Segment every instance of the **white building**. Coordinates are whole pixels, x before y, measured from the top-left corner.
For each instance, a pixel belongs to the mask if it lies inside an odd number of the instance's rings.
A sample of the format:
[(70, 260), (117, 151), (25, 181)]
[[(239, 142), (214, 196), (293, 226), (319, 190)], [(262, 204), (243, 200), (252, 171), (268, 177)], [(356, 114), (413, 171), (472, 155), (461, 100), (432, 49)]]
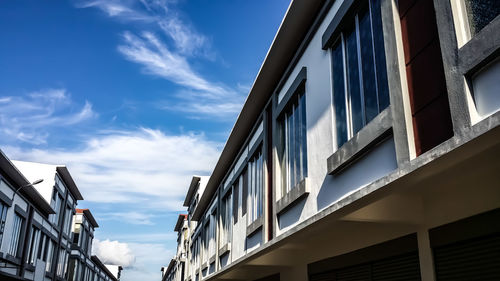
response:
[[(185, 280), (390, 280), (458, 280), (458, 275), (465, 280), (500, 280), (500, 187), (500, 79), (500, 16), (500, 7), (495, 1), (387, 0), (293, 0), (290, 5), (218, 161), (194, 208), (189, 207), (189, 220), (198, 222), (191, 234), (190, 262)], [(192, 198), (191, 187), (187, 197)]]

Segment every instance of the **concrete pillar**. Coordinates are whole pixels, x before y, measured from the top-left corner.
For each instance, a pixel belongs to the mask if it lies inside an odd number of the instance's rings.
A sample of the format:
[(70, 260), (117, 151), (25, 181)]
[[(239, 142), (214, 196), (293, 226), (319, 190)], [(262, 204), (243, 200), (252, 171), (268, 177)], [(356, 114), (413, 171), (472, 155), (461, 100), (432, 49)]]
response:
[(421, 280), (430, 281), (436, 281), (435, 275), (434, 264), (431, 246), (430, 245), (429, 233), (427, 228), (420, 228), (417, 233), (418, 246), (419, 258), (420, 266)]

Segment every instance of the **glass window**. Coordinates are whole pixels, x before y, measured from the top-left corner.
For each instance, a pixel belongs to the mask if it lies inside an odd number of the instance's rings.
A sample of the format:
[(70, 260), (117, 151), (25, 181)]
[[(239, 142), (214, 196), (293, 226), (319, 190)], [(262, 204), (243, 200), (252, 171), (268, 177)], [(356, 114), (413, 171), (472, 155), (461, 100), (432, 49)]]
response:
[(248, 201), (249, 207), (248, 224), (252, 223), (261, 216), (263, 209), (263, 190), (264, 182), (263, 175), (264, 177), (263, 168), (263, 159), (261, 150), (259, 149), (256, 153), (250, 160), (248, 163), (248, 172), (249, 180), (248, 178), (249, 188)]
[(233, 223), (236, 224), (238, 220), (238, 216), (239, 200), (239, 195), (240, 185), (242, 181), (241, 182), (239, 178), (233, 185), (233, 193), (234, 191), (233, 200), (233, 204), (232, 208), (233, 216)]
[(65, 234), (69, 235), (71, 233), (72, 219), (73, 218), (72, 211), (70, 207), (66, 206), (64, 224), (63, 229)]
[(231, 220), (232, 216), (232, 196), (231, 192), (227, 192), (229, 193), (223, 198), (221, 209), (221, 223), (220, 242), (220, 246), (222, 246), (229, 242), (230, 242), (231, 231), (232, 229), (232, 224)]
[(2, 241), (5, 225), (6, 217), (8, 209), (8, 206), (2, 202), (0, 202), (0, 246)]
[(47, 247), (45, 259), (46, 263), (46, 268), (44, 269), (48, 272), (50, 272), (52, 269), (52, 264), (54, 253), (54, 243), (48, 236), (47, 238), (46, 247)]
[(335, 120), (335, 125), (337, 133), (337, 146), (340, 147), (374, 118), (389, 105), (389, 98), (382, 26), (380, 11), (380, 0), (375, 0), (365, 4), (355, 15), (348, 27), (343, 30), (332, 49), (333, 97)]
[(28, 250), (27, 263), (33, 265), (34, 265), (37, 255), (37, 253), (39, 249), (40, 238), (41, 230), (34, 226), (32, 226), (30, 237), (30, 241)]
[(470, 32), (472, 36), (479, 32), (488, 24), (500, 14), (500, 1), (496, 0), (464, 0), (466, 8), (467, 14), (467, 19), (469, 24)]
[(278, 154), (281, 172), (281, 185), (282, 195), (284, 195), (301, 182), (307, 175), (307, 155), (306, 132), (307, 134), (306, 121), (305, 96), (304, 87), (301, 87), (289, 106), (284, 111), (278, 120), (279, 136)]
[(16, 213), (14, 219), (12, 235), (10, 243), (8, 252), (11, 256), (18, 257), (19, 244), (20, 244), (22, 228), (23, 226), (24, 218), (20, 216), (20, 215)]
[(60, 248), (58, 261), (57, 266), (57, 276), (62, 277), (64, 276), (65, 265), (67, 261), (66, 260), (66, 250), (65, 252), (64, 248)]
[(50, 222), (57, 225), (59, 224), (59, 219), (64, 210), (63, 207), (62, 203), (63, 199), (61, 195), (59, 193), (55, 187), (53, 190), (53, 194), (51, 203), (51, 207), (53, 208), (56, 213), (55, 214), (51, 214), (49, 217)]

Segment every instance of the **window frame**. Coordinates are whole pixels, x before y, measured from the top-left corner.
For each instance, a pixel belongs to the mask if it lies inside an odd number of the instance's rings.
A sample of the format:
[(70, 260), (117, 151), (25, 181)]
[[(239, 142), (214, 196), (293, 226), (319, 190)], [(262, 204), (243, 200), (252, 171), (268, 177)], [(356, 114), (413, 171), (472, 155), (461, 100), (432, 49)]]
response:
[[(307, 68), (303, 66), (296, 76), (291, 85), (280, 100), (278, 101), (279, 96), (277, 92), (275, 93), (274, 98), (273, 123), (273, 148), (275, 151), (275, 159), (274, 163), (275, 171), (275, 186), (274, 190), (276, 198), (280, 198), (274, 202), (274, 209), (277, 215), (283, 212), (296, 201), (306, 197), (309, 193), (307, 182), (308, 161), (307, 148), (307, 92), (306, 88), (307, 74)], [(304, 97), (305, 125), (305, 151), (303, 152), (304, 158), (304, 173), (303, 178), (292, 186), (287, 190), (283, 189), (282, 181), (283, 175), (282, 166), (282, 162), (279, 155), (280, 148), (281, 132), (278, 132), (279, 124), (286, 111), (294, 104), (295, 100), (299, 100), (302, 96)]]
[[(362, 155), (388, 137), (393, 135), (394, 125), (392, 106), (393, 102), (393, 97), (391, 93), (391, 80), (389, 70), (387, 66), (388, 61), (393, 61), (394, 58), (388, 54), (386, 50), (392, 43), (384, 38), (384, 50), (386, 73), (387, 82), (389, 89), (387, 94), (388, 104), (385, 108), (381, 108), (379, 104), (379, 97), (377, 93), (378, 114), (372, 119), (366, 119), (364, 125), (356, 133), (347, 125), (347, 141), (343, 142), (327, 159), (327, 168), (328, 174), (333, 175), (340, 173), (343, 169), (359, 159)], [(347, 31), (352, 27), (353, 21), (356, 22), (357, 15), (363, 8), (370, 18), (371, 26), (374, 25), (372, 4), (366, 0), (346, 0), (341, 5), (337, 13), (332, 20), (322, 36), (322, 49), (330, 51), (330, 68), (332, 71), (332, 81), (333, 79), (333, 49), (340, 43), (342, 47), (343, 73), (344, 99), (346, 103), (345, 107), (346, 113), (346, 125), (349, 124), (352, 115), (348, 106), (349, 100), (349, 96), (347, 93), (346, 63), (345, 65), (346, 56), (343, 44), (343, 33)], [(334, 90), (334, 85), (331, 85), (332, 109), (333, 118), (335, 117)], [(357, 37), (358, 60), (362, 59), (359, 54), (360, 39)], [(375, 44), (373, 36), (373, 27), (372, 28), (372, 42), (373, 54), (375, 54)], [(336, 127), (336, 120), (332, 123), (333, 131), (338, 133)], [(374, 56), (374, 68), (381, 67), (377, 63)], [(384, 7), (380, 7), (381, 17), (383, 17), (384, 11)], [(380, 19), (382, 22), (382, 32), (384, 32), (383, 28), (384, 22)], [(377, 82), (379, 78), (375, 76)], [(398, 131), (402, 128), (397, 127)]]

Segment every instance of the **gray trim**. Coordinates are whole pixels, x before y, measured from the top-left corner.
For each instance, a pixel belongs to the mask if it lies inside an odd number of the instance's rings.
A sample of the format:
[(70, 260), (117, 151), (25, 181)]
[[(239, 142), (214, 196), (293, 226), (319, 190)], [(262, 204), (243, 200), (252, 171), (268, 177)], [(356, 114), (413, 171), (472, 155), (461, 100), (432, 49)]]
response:
[(227, 253), (229, 253), (231, 249), (231, 245), (230, 242), (228, 242), (223, 245), (223, 246), (219, 248), (218, 252), (218, 256), (220, 257), (226, 254)]
[(0, 192), (0, 201), (1, 201), (9, 207), (11, 207), (13, 202), (12, 203), (12, 198), (10, 198), (1, 191)]
[(16, 204), (15, 206), (14, 204), (14, 209), (16, 213), (17, 213), (25, 219), (26, 219), (28, 215), (27, 211), (23, 210), (20, 206)]
[(396, 36), (396, 31), (392, 6), (393, 0), (381, 0), (381, 16), (384, 40), (384, 45), (386, 61), (386, 69), (390, 103), (389, 107), (392, 115), (392, 128), (394, 139), (397, 163), (400, 165), (410, 160), (410, 149), (407, 129), (411, 129), (413, 128), (407, 128), (405, 112), (404, 108), (403, 95), (401, 79), (401, 75), (406, 75), (400, 73), (398, 52)]
[(458, 47), (451, 5), (450, 1), (434, 0), (434, 6), (440, 46), (445, 77), (453, 129), (455, 135), (460, 135), (471, 126), (471, 117), (468, 105), (463, 77), (458, 68)]
[[(355, 0), (345, 0), (341, 5), (334, 17), (326, 29), (322, 36), (322, 49), (325, 50), (329, 48), (333, 45), (337, 38), (340, 34), (340, 32), (343, 28), (346, 22), (352, 20), (352, 15), (353, 11), (357, 9), (357, 5), (353, 5)], [(359, 5), (359, 1), (357, 1)]]
[(307, 187), (307, 178), (304, 178), (303, 180), (294, 187), (286, 194), (275, 203), (276, 214), (278, 215), (283, 212), (287, 209), (292, 206), (293, 203), (306, 196), (310, 193)]
[(201, 266), (201, 269), (202, 271), (208, 268), (208, 262), (204, 262)]
[(498, 56), (500, 52), (500, 37), (498, 33), (500, 29), (500, 16), (498, 16), (463, 46), (458, 51), (458, 61), (461, 74), (467, 75), (472, 74), (490, 62)]
[[(307, 79), (307, 69), (306, 67), (302, 67), (300, 71), (297, 75), (289, 88), (280, 102), (279, 100), (275, 111), (275, 118), (277, 118), (281, 115), (283, 110), (288, 106), (291, 100), (296, 94), (298, 89), (304, 85)], [(278, 95), (278, 92), (274, 94)]]
[(335, 174), (350, 164), (354, 162), (363, 154), (368, 150), (380, 142), (381, 139), (385, 138), (392, 127), (392, 123), (391, 106), (389, 106), (364, 127), (341, 147), (332, 154), (327, 160), (327, 168), (329, 174)]
[(261, 216), (254, 221), (249, 225), (246, 228), (246, 235), (247, 237), (253, 235), (258, 229), (262, 228), (264, 221), (264, 217), (262, 213)]
[(216, 258), (216, 255), (215, 254), (213, 255), (209, 258), (209, 262), (208, 262), (210, 265), (215, 262)]

